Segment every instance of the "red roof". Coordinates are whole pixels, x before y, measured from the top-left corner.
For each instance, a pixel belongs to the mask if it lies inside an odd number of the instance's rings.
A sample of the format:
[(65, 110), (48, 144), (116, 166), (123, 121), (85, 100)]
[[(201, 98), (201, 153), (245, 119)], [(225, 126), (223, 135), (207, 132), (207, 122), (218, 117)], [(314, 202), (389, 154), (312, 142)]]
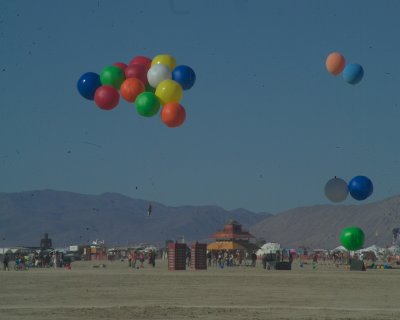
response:
[(223, 240), (235, 240), (233, 239), (242, 240), (247, 240), (255, 237), (248, 232), (243, 230), (242, 231), (242, 226), (237, 222), (233, 220), (230, 221), (224, 225), (224, 229), (218, 231), (211, 236), (211, 238), (213, 238)]

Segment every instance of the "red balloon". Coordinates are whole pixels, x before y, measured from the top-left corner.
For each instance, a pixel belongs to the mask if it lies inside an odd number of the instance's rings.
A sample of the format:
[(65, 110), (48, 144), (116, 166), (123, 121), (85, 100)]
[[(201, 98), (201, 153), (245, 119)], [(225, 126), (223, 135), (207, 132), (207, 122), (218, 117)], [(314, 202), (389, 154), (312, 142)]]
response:
[(110, 110), (114, 108), (118, 105), (120, 96), (119, 95), (118, 90), (113, 87), (108, 85), (104, 85), (102, 86), (101, 86), (96, 90), (94, 98), (96, 105), (100, 108), (104, 110)]
[(143, 84), (147, 84), (148, 80), (147, 79), (147, 70), (145, 66), (143, 65), (137, 64), (133, 64), (135, 65), (129, 65), (125, 70), (125, 77), (128, 78), (136, 78), (140, 80)]
[(147, 70), (150, 69), (151, 65), (152, 59), (149, 58), (144, 56), (136, 56), (130, 61), (129, 65), (140, 64), (145, 66)]
[(186, 114), (185, 110), (179, 103), (175, 102), (171, 102), (164, 105), (163, 110), (162, 108), (161, 116), (163, 123), (167, 125), (169, 127), (177, 127), (183, 124), (184, 120), (185, 122)]
[(137, 96), (143, 92), (145, 91), (145, 86), (139, 79), (135, 78), (127, 78), (122, 84), (120, 88), (121, 94), (124, 99), (129, 102), (135, 102)]
[(118, 67), (122, 69), (124, 72), (127, 67), (127, 64), (126, 64), (122, 62), (117, 62), (113, 64), (113, 65)]

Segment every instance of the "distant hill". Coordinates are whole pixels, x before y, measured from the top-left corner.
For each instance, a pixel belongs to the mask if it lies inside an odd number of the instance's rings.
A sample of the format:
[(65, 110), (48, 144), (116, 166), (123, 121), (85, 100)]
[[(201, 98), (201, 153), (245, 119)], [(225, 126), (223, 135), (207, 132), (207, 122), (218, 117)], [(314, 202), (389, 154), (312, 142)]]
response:
[(148, 201), (130, 198), (120, 194), (108, 193), (97, 195), (88, 195), (68, 192), (49, 190), (31, 191), (16, 193), (0, 193), (0, 247), (10, 245), (16, 245), (37, 246), (45, 232), (49, 233), (49, 237), (53, 239), (53, 245), (60, 246), (87, 242), (96, 239), (104, 239), (106, 243), (124, 245), (142, 242), (164, 244), (167, 239), (176, 240), (183, 235), (187, 242), (206, 239), (229, 220), (234, 219), (238, 221), (247, 229), (265, 218), (268, 214), (258, 214), (242, 209), (228, 211), (216, 206), (189, 206), (171, 207), (152, 202), (152, 215), (147, 217)]
[(90, 195), (50, 190), (14, 193), (0, 193), (0, 246), (17, 245), (37, 246), (44, 232), (48, 232), (55, 246), (67, 244), (87, 243), (88, 240), (103, 239), (110, 245), (124, 245), (143, 242), (163, 245), (167, 239), (176, 240), (183, 236), (187, 242), (198, 240), (203, 241), (231, 219), (237, 220), (248, 230), (258, 238), (278, 242), (287, 247), (305, 246), (315, 248), (333, 248), (339, 245), (340, 232), (345, 226), (355, 225), (361, 227), (367, 236), (365, 245), (376, 244), (382, 246), (390, 245), (392, 238), (392, 229), (400, 226), (400, 196), (392, 197), (376, 203), (353, 205), (320, 205), (293, 209), (274, 215), (265, 213), (261, 214), (242, 209), (228, 211), (216, 206), (187, 206), (171, 207), (152, 202), (152, 215), (147, 217), (148, 201), (130, 198), (120, 194), (108, 193), (97, 195)]
[(297, 208), (286, 211), (276, 215), (270, 215), (264, 220), (254, 225), (250, 230), (255, 236), (263, 238), (268, 241), (275, 241), (287, 247), (297, 247), (302, 245), (313, 248), (333, 248), (340, 245), (339, 241), (341, 230), (345, 227), (353, 225), (357, 226), (363, 229), (366, 237), (365, 246), (376, 244), (383, 247), (391, 244), (392, 240), (392, 229), (400, 226), (400, 196), (395, 196), (382, 201), (369, 204), (353, 205), (322, 205)]

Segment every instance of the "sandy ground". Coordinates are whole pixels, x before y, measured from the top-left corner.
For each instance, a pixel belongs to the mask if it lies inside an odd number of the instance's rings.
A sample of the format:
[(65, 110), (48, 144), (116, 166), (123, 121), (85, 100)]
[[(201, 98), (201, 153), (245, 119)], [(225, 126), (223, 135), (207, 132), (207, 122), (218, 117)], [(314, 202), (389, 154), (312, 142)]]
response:
[(293, 271), (263, 270), (259, 264), (256, 268), (240, 267), (220, 269), (214, 267), (206, 271), (168, 271), (166, 262), (157, 260), (157, 266), (153, 268), (146, 264), (144, 269), (129, 269), (126, 262), (105, 262), (106, 268), (93, 268), (94, 262), (74, 262), (71, 270), (59, 269), (33, 269), (26, 271), (0, 272), (0, 320), (41, 319), (116, 319), (120, 320), (134, 319), (265, 319), (400, 319), (400, 270), (369, 270), (365, 272), (352, 272), (333, 266), (319, 266), (314, 270), (309, 264), (300, 269), (296, 264)]

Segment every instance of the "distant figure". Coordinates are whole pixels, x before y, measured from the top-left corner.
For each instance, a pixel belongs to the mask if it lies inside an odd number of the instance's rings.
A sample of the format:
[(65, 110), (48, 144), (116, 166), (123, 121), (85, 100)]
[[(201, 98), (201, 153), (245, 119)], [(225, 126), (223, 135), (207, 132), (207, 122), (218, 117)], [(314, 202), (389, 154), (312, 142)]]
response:
[(212, 253), (213, 252), (209, 251), (207, 253), (208, 267), (211, 267), (212, 261)]
[(191, 251), (189, 250), (187, 250), (186, 255), (186, 261), (188, 268), (191, 264)]
[(132, 267), (132, 254), (130, 251), (128, 254), (128, 261), (129, 265), (127, 266)]
[(149, 204), (148, 211), (147, 212), (149, 218), (152, 212), (152, 206), (153, 205)]
[(263, 269), (266, 269), (267, 267), (267, 255), (264, 253), (262, 257), (262, 261)]
[(154, 251), (152, 250), (150, 250), (149, 255), (149, 264), (153, 266), (154, 267), (155, 267), (155, 263), (156, 255)]
[(251, 262), (252, 260), (251, 265), (253, 267), (257, 266), (256, 265), (257, 256), (255, 252), (253, 250), (253, 253), (251, 255)]
[(52, 259), (53, 261), (53, 267), (56, 268), (58, 267), (58, 265), (57, 252), (54, 251)]
[(218, 254), (217, 259), (217, 263), (219, 267), (223, 268), (224, 264), (223, 255), (222, 251), (219, 251)]
[(3, 268), (5, 272), (6, 270), (9, 271), (9, 257), (7, 253), (6, 253), (3, 258)]
[(144, 264), (143, 264), (145, 260), (145, 257), (143, 252), (140, 252), (139, 257), (140, 264), (140, 268), (144, 268)]
[(281, 254), (279, 250), (277, 250), (276, 253), (276, 261), (279, 262), (281, 261)]
[(132, 255), (131, 266), (132, 268), (136, 268), (136, 264), (138, 259), (138, 252), (136, 251), (134, 251)]

